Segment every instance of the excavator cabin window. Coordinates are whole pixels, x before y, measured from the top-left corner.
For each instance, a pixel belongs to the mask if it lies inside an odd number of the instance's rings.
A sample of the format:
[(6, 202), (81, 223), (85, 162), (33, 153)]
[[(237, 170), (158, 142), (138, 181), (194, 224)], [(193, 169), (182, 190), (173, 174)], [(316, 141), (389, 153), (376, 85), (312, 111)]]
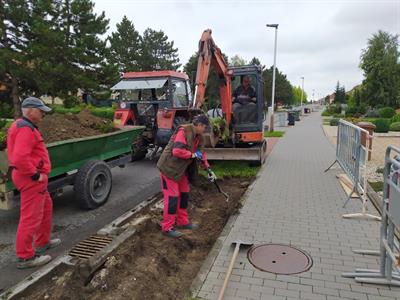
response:
[(252, 75), (243, 75), (239, 76), (232, 77), (232, 88), (233, 92), (232, 97), (233, 107), (233, 122), (237, 125), (253, 124), (257, 123), (257, 80), (256, 76)]

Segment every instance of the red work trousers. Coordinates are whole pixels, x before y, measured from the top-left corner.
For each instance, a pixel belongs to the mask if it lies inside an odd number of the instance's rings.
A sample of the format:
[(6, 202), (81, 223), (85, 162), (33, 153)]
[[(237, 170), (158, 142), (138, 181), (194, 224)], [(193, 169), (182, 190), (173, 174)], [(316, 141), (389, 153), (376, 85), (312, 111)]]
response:
[(36, 254), (33, 245), (36, 247), (41, 247), (47, 244), (50, 238), (52, 222), (52, 200), (47, 190), (47, 180), (42, 182), (34, 181), (28, 176), (20, 174), (15, 169), (12, 173), (12, 179), (15, 186), (20, 192), (21, 199), (20, 202), (20, 216), (16, 239), (16, 256), (22, 259), (27, 259), (32, 257)]
[(190, 191), (188, 179), (186, 175), (183, 175), (178, 182), (173, 181), (161, 173), (161, 179), (162, 189), (164, 197), (163, 203), (164, 205), (162, 227), (162, 231), (166, 232), (167, 231), (172, 230), (176, 220), (176, 225), (179, 226), (187, 225), (189, 222), (187, 210), (189, 198), (189, 191)]

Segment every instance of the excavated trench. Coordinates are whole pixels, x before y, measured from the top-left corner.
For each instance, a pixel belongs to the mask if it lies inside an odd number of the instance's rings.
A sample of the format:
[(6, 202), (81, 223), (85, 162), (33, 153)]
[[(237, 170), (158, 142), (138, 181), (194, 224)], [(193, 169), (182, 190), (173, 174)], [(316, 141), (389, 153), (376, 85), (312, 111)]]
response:
[(221, 188), (230, 194), (230, 201), (226, 202), (224, 196), (218, 193), (214, 186), (209, 183), (204, 179), (200, 179), (196, 185), (192, 186), (191, 199), (189, 207), (189, 214), (191, 221), (199, 224), (200, 228), (195, 232), (183, 231), (185, 235), (178, 239), (169, 238), (161, 234), (159, 224), (162, 218), (162, 210), (160, 205), (153, 205), (142, 210), (131, 222), (127, 222), (124, 227), (135, 226), (137, 232), (117, 248), (108, 256), (104, 264), (93, 274), (89, 278), (80, 274), (78, 266), (70, 266), (62, 265), (41, 279), (15, 299), (103, 299), (153, 299), (186, 299), (189, 295), (189, 289), (203, 262), (216, 241), (230, 216), (238, 212), (241, 197), (251, 182), (247, 179), (241, 178), (232, 178), (221, 181)]

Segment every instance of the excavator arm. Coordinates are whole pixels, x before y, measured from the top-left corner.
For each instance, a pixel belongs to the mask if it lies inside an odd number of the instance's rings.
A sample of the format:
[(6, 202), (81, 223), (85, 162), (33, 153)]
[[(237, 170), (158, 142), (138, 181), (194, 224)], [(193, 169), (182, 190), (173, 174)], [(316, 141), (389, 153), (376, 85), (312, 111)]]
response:
[(232, 100), (231, 96), (232, 94), (231, 79), (232, 73), (229, 69), (220, 49), (216, 45), (213, 40), (211, 35), (212, 33), (211, 29), (206, 29), (202, 35), (199, 44), (199, 53), (196, 77), (196, 81), (194, 103), (194, 108), (201, 108), (205, 100), (205, 94), (207, 81), (211, 64), (217, 72), (220, 81), (219, 90), (221, 101), (221, 106), (227, 125), (229, 126), (231, 122), (232, 112)]

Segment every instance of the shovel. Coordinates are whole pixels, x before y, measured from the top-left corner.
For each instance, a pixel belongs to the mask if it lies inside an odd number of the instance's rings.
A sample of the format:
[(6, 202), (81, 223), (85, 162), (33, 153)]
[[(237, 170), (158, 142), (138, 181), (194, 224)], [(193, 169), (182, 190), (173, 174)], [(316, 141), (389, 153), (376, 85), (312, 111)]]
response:
[(226, 202), (230, 201), (229, 200), (229, 195), (221, 189), (221, 188), (216, 180), (217, 179), (212, 179), (211, 176), (213, 173), (211, 169), (209, 168), (207, 168), (207, 170), (209, 177), (210, 182), (214, 183), (219, 193), (221, 193), (226, 198)]
[(241, 241), (242, 240), (238, 240), (233, 242), (232, 242), (231, 246), (235, 246), (233, 254), (227, 272), (225, 276), (224, 282), (219, 294), (218, 299), (218, 300), (222, 300), (224, 296), (225, 291), (229, 281), (230, 276), (232, 272), (233, 267), (241, 247), (252, 247), (253, 243)]

